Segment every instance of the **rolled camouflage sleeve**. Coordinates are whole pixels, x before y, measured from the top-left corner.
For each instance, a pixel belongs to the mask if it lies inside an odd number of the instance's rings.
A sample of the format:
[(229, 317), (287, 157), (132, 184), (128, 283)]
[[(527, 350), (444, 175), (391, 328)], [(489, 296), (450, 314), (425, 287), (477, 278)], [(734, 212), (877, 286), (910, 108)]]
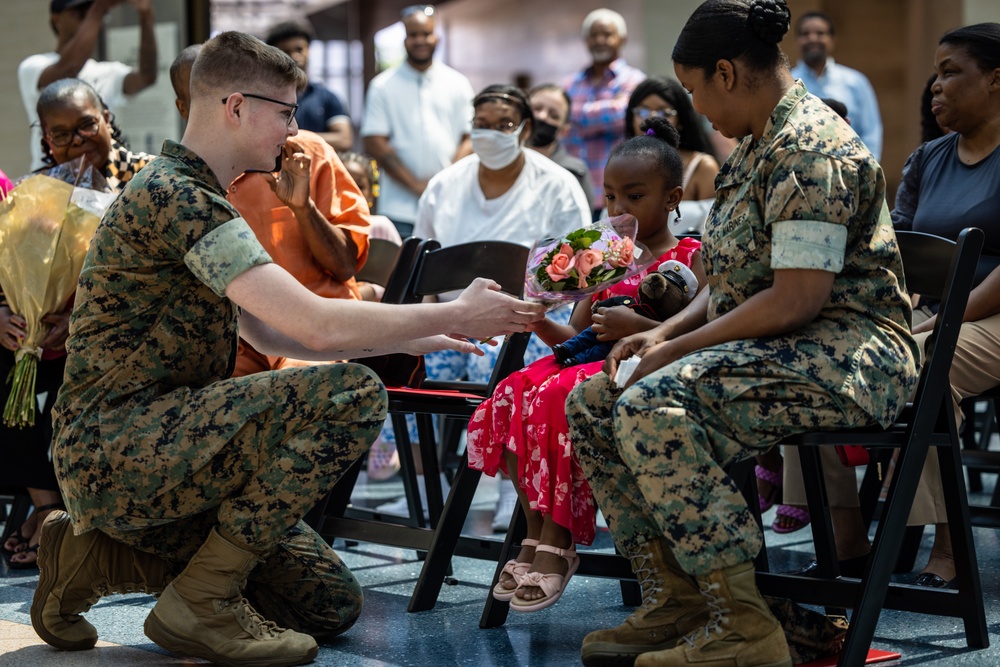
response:
[(225, 296), (226, 287), (237, 276), (256, 265), (269, 263), (273, 261), (261, 245), (247, 222), (242, 218), (235, 218), (219, 226), (201, 238), (185, 255), (184, 262), (194, 275), (220, 297)]
[(847, 228), (842, 225), (818, 221), (793, 220), (780, 222), (772, 224), (772, 247), (771, 268), (776, 270), (781, 269), (815, 269), (838, 273), (843, 270), (847, 238)]
[(854, 166), (827, 155), (806, 151), (796, 151), (778, 161), (771, 174), (766, 202), (765, 220), (771, 229), (772, 248), (771, 269), (816, 269), (838, 273), (843, 269), (848, 235), (848, 226), (857, 209), (857, 201), (855, 195), (858, 176)]

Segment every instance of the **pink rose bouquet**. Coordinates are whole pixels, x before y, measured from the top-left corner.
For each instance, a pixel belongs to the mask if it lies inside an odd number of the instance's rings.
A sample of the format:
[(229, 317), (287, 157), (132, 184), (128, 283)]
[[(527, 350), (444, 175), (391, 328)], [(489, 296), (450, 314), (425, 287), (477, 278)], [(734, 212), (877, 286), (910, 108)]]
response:
[(558, 239), (546, 238), (535, 243), (530, 253), (526, 272), (525, 293), (527, 297), (554, 306), (581, 300), (647, 268), (655, 260), (643, 245), (634, 241), (637, 225), (636, 219), (628, 214), (600, 222), (590, 227), (575, 230)]

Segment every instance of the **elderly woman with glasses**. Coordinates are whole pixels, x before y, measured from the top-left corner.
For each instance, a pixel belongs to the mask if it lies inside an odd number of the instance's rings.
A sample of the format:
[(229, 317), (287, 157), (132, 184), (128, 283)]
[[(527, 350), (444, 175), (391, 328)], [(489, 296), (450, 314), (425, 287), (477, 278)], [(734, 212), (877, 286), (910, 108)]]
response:
[[(5, 448), (7, 464), (0, 473), (0, 485), (26, 488), (34, 507), (33, 513), (2, 546), (12, 569), (37, 568), (36, 560), (42, 522), (48, 513), (63, 506), (52, 464), (48, 455), (52, 433), (51, 408), (62, 381), (65, 359), (65, 347), (72, 299), (58, 312), (48, 314), (43, 320), (52, 327), (41, 344), (43, 352), (37, 371), (36, 391), (41, 407), (34, 426), (21, 429), (0, 425), (0, 441), (14, 445)], [(120, 191), (131, 177), (155, 156), (142, 153), (133, 153), (120, 141), (121, 134), (100, 96), (89, 84), (77, 79), (61, 79), (42, 89), (37, 106), (43, 137), (44, 170), (82, 157), (104, 177), (112, 191)], [(26, 322), (21, 316), (13, 312), (0, 293), (0, 377), (6, 378), (15, 361), (14, 352), (25, 332)], [(0, 387), (0, 403), (6, 403), (10, 385)]]
[(97, 92), (87, 83), (78, 79), (61, 79), (44, 88), (39, 98), (37, 110), (42, 131), (43, 161), (48, 168), (85, 156), (89, 163), (106, 178), (110, 188), (118, 193), (131, 177), (152, 159), (153, 155), (130, 151), (122, 141), (121, 129), (115, 124), (114, 118)]

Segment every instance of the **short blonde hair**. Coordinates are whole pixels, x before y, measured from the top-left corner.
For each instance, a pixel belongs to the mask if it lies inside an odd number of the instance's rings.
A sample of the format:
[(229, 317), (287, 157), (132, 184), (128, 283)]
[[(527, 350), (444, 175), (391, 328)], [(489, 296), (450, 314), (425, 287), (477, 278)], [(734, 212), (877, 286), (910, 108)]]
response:
[(190, 84), (192, 98), (235, 92), (253, 92), (262, 88), (269, 91), (293, 84), (299, 92), (304, 89), (308, 81), (306, 75), (287, 54), (246, 33), (227, 31), (209, 40), (203, 45), (192, 67)]

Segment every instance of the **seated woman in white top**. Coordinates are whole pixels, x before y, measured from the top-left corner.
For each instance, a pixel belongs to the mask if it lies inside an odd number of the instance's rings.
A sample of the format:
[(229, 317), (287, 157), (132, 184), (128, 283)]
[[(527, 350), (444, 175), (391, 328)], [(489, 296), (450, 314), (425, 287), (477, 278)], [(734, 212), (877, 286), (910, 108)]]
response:
[(671, 230), (673, 234), (701, 233), (715, 195), (715, 178), (720, 166), (712, 153), (711, 145), (704, 130), (703, 117), (695, 111), (688, 94), (676, 80), (667, 77), (653, 76), (638, 85), (631, 96), (625, 114), (625, 138), (638, 135), (640, 124), (651, 115), (666, 117), (680, 133), (679, 151), (684, 166), (683, 183), (684, 197), (677, 211), (677, 219), (671, 222)]
[(490, 85), (473, 100), (475, 112), (472, 134), (473, 154), (444, 169), (432, 178), (420, 200), (414, 234), (421, 238), (435, 238), (445, 246), (480, 240), (504, 240), (529, 246), (539, 238), (561, 234), (588, 224), (591, 219), (584, 213), (589, 208), (579, 185), (570, 173), (536, 152), (523, 150), (533, 131), (534, 119), (527, 96), (517, 87), (506, 85)]

